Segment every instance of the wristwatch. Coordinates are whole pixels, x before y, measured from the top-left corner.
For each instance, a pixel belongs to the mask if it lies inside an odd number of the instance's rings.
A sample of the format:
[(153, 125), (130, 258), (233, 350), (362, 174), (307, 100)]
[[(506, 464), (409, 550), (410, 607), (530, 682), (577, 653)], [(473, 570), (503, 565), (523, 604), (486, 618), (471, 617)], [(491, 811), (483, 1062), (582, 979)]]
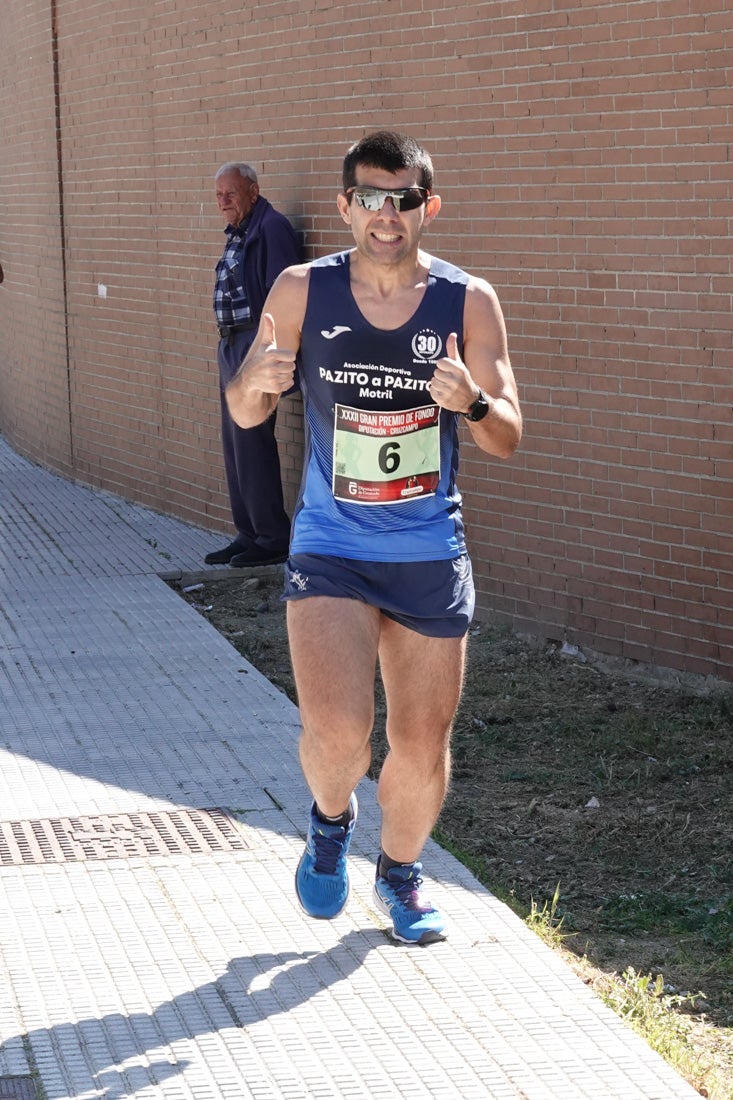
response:
[(466, 420), (473, 422), (477, 422), (483, 419), (487, 414), (489, 410), (489, 404), (488, 399), (483, 390), (479, 389), (479, 393), (477, 397), (466, 412), (462, 413)]

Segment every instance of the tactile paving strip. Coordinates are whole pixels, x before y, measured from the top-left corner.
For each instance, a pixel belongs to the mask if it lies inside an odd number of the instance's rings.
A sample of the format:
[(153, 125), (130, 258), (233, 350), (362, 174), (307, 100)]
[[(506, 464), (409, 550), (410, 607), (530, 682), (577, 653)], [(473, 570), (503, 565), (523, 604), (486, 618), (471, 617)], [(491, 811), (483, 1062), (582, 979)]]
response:
[(136, 813), (0, 822), (0, 866), (116, 859), (137, 856), (152, 856), (244, 851), (250, 847), (243, 832), (224, 809), (216, 808), (207, 810), (177, 810), (173, 812)]

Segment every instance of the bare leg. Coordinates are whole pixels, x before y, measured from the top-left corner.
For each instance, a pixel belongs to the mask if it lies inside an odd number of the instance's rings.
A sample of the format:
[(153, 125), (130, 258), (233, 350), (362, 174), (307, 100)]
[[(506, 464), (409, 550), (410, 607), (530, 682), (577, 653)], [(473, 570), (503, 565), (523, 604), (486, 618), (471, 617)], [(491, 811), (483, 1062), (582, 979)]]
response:
[(336, 817), (346, 809), (352, 792), (369, 767), (370, 743), (374, 717), (374, 684), (381, 615), (378, 610), (353, 599), (313, 597), (287, 603), (287, 622), (303, 732), (300, 743), (300, 758), (304, 775), (319, 809), (326, 815)]
[(382, 768), (378, 789), (378, 797), (382, 812), (382, 849), (391, 859), (404, 863), (417, 861), (439, 814), (448, 786), (450, 771), (450, 733), (462, 686), (466, 638), (429, 638), (409, 630), (389, 619), (383, 618), (378, 654), (387, 700), (387, 734), (390, 750)]

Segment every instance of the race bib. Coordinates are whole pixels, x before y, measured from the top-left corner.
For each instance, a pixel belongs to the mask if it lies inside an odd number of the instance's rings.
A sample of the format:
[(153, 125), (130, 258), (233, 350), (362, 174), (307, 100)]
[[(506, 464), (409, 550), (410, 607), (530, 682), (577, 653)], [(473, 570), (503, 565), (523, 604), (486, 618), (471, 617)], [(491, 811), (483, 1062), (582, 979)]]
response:
[(440, 478), (440, 462), (439, 407), (435, 405), (397, 412), (371, 412), (335, 404), (332, 492), (336, 499), (361, 504), (396, 504), (435, 494)]

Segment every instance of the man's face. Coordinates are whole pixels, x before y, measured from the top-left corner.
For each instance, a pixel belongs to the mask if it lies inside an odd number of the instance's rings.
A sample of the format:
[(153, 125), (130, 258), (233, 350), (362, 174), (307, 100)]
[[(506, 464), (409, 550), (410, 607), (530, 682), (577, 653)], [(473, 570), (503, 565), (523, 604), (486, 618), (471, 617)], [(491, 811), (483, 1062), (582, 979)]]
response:
[(249, 213), (258, 197), (259, 191), (258, 184), (241, 176), (239, 172), (234, 170), (222, 174), (216, 181), (216, 201), (226, 224), (230, 224), (236, 228)]
[[(423, 227), (431, 222), (441, 208), (439, 196), (431, 196), (426, 203), (415, 209), (397, 212), (390, 198), (386, 200), (381, 210), (372, 212), (360, 206), (354, 197), (350, 203), (342, 193), (338, 198), (338, 207), (344, 221), (350, 225), (358, 250), (377, 263), (387, 265), (398, 263), (413, 253), (418, 246)], [(356, 171), (356, 186), (396, 190), (419, 185), (420, 173), (418, 169), (404, 169), (394, 174), (377, 168), (359, 165)]]

